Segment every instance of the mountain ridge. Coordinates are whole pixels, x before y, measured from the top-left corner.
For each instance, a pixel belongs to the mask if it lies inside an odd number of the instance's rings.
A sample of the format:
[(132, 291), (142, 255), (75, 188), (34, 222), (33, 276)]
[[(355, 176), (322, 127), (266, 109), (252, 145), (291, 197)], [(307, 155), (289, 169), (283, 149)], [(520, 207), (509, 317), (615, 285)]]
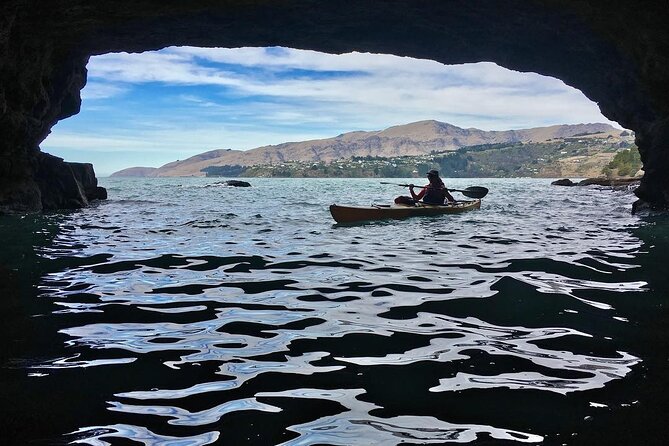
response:
[(133, 167), (114, 172), (111, 176), (159, 177), (168, 176), (204, 176), (203, 168), (214, 166), (238, 165), (247, 166), (280, 164), (288, 161), (317, 162), (329, 162), (358, 156), (389, 157), (422, 155), (437, 151), (454, 151), (461, 147), (486, 144), (548, 141), (552, 139), (597, 133), (619, 134), (623, 131), (605, 123), (567, 124), (525, 129), (497, 131), (486, 131), (475, 128), (462, 128), (451, 124), (433, 120), (424, 120), (406, 124), (398, 125), (375, 131), (352, 131), (329, 138), (292, 142), (263, 146), (248, 150), (217, 149), (204, 152), (189, 158), (168, 163), (158, 168), (147, 168)]

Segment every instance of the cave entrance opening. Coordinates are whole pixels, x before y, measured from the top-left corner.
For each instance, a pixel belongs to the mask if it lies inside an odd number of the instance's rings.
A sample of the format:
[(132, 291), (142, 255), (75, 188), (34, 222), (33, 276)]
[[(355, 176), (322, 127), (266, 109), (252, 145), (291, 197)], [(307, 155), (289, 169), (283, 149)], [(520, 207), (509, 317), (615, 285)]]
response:
[(58, 123), (41, 146), (43, 150), (71, 161), (92, 162), (100, 177), (130, 166), (156, 167), (215, 149), (244, 150), (271, 144), (327, 138), (353, 131), (378, 131), (394, 126), (424, 121), (435, 121), (466, 129), (474, 128), (489, 131), (515, 130), (564, 124), (598, 123), (613, 124), (602, 115), (597, 106), (580, 92), (557, 79), (537, 74), (512, 71), (490, 62), (447, 66), (438, 62), (384, 54), (352, 53), (337, 55), (280, 47), (225, 49), (221, 48), (170, 47), (162, 50), (140, 53), (113, 53), (92, 57), (88, 65), (88, 82), (82, 93), (83, 104), (79, 114)]

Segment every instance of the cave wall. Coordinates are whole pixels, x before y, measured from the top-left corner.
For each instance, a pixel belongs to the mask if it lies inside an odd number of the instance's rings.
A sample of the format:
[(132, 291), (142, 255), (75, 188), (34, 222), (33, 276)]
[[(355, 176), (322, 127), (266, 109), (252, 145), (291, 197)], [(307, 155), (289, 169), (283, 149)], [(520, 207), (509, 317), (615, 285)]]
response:
[(661, 208), (669, 203), (669, 153), (666, 148), (669, 133), (669, 34), (667, 28), (669, 9), (660, 2), (641, 1), (479, 0), (225, 0), (142, 0), (109, 2), (101, 0), (5, 0), (0, 14), (0, 212), (40, 210), (53, 206), (42, 199), (49, 182), (38, 176), (48, 159), (38, 147), (56, 122), (80, 111), (80, 91), (86, 83), (86, 64), (90, 56), (119, 51), (139, 52), (177, 45), (209, 47), (282, 46), (336, 53), (355, 51), (381, 53), (432, 59), (447, 64), (490, 61), (514, 70), (535, 72), (556, 77), (577, 88), (598, 105), (605, 116), (635, 131), (646, 173), (636, 195)]
[[(86, 82), (86, 66), (88, 55), (59, 44), (58, 39), (42, 35), (38, 26), (31, 27), (30, 38), (23, 37), (27, 30), (17, 33), (22, 27), (21, 14), (30, 2), (14, 1), (6, 4), (0, 24), (0, 139), (0, 212), (20, 212), (71, 208), (84, 206), (89, 203), (86, 197), (77, 197), (79, 188), (90, 189), (91, 185), (78, 184), (76, 178), (72, 178), (77, 187), (69, 191), (58, 187), (57, 181), (48, 181), (55, 176), (44, 176), (47, 170), (54, 172), (65, 167), (60, 159), (40, 152), (39, 145), (48, 135), (52, 126), (57, 122), (79, 112), (81, 103), (80, 92)], [(59, 188), (64, 193), (63, 200), (52, 200), (48, 198)], [(70, 197), (69, 206), (53, 205), (57, 203), (64, 202)]]

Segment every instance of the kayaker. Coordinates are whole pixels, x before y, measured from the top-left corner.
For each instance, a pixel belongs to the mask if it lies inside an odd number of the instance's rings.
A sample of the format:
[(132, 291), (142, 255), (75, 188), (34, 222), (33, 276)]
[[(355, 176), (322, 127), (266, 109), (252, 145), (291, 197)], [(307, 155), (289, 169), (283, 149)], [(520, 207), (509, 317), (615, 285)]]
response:
[(419, 201), (421, 201), (426, 204), (435, 204), (439, 205), (444, 204), (445, 200), (449, 203), (455, 201), (439, 176), (439, 171), (433, 169), (426, 174), (430, 183), (423, 187), (422, 190), (416, 194), (414, 191), (415, 186), (412, 184), (409, 185), (409, 190), (411, 194), (411, 198), (407, 197), (399, 197), (395, 199), (395, 203), (409, 204), (408, 201), (411, 200), (414, 204)]

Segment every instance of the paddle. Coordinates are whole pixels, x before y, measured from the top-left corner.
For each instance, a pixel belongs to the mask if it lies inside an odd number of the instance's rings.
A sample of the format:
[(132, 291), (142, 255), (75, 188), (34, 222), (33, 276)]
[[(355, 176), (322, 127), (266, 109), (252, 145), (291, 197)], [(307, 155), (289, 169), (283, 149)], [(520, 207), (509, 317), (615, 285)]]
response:
[(464, 195), (470, 198), (480, 199), (484, 197), (488, 194), (488, 189), (484, 187), (478, 186), (471, 186), (463, 190), (453, 189), (448, 189), (449, 191), (460, 192)]
[[(447, 189), (451, 192), (460, 192), (464, 195), (470, 198), (480, 199), (486, 196), (488, 192), (487, 188), (479, 186), (471, 186), (463, 190), (455, 189)], [(405, 187), (409, 187), (409, 184), (402, 184), (386, 182), (381, 182), (381, 184), (390, 184)], [(423, 186), (415, 186), (413, 187), (424, 188)]]

